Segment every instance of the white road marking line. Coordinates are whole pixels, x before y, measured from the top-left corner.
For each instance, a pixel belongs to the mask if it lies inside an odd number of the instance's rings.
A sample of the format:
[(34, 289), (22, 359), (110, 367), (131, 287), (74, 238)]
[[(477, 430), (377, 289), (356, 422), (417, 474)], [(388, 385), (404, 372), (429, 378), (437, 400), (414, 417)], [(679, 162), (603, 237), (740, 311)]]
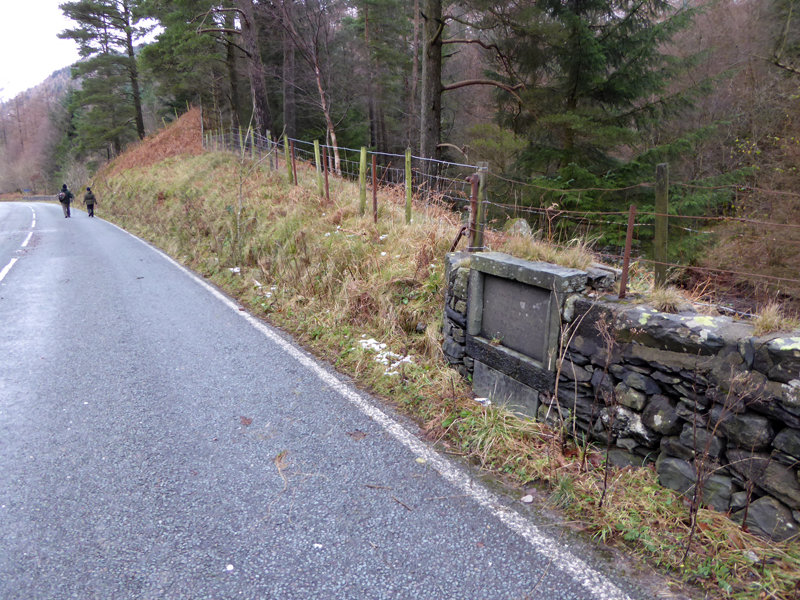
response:
[(461, 470), (450, 464), (396, 421), (371, 404), (358, 393), (316, 363), (316, 359), (284, 340), (267, 325), (248, 313), (239, 310), (239, 306), (218, 290), (157, 248), (112, 223), (116, 227), (160, 255), (183, 272), (265, 336), (314, 373), (325, 383), (377, 423), (414, 454), (428, 462), (441, 476), (495, 516), (510, 529), (521, 536), (539, 553), (551, 561), (553, 565), (571, 576), (598, 600), (633, 600), (601, 573), (567, 550), (561, 548), (557, 542), (542, 532), (521, 515), (503, 506), (497, 495), (477, 484)]
[(2, 271), (0, 271), (0, 281), (2, 281), (18, 259), (19, 258), (12, 258), (8, 264), (4, 267)]
[(32, 232), (29, 232), (28, 235), (23, 243), (21, 247), (26, 247), (28, 243), (32, 236)]

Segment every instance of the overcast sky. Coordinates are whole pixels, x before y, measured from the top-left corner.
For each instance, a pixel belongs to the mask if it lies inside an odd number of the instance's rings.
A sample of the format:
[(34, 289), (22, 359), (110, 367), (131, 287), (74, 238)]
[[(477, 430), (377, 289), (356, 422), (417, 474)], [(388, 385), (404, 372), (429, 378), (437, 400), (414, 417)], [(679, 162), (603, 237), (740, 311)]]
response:
[(2, 0), (2, 18), (0, 18), (0, 100), (8, 100), (19, 93), (40, 83), (53, 72), (71, 64), (78, 60), (77, 43), (67, 40), (61, 40), (56, 37), (58, 33), (71, 26), (71, 22), (65, 18), (58, 6), (66, 0)]

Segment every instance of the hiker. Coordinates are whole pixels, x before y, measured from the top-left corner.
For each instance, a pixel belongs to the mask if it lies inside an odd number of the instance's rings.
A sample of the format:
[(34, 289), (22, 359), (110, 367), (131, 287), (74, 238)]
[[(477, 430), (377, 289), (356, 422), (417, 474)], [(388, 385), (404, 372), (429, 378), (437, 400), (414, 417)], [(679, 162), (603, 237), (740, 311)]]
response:
[(86, 192), (84, 196), (84, 204), (86, 205), (89, 217), (94, 217), (94, 208), (95, 204), (99, 204), (96, 199), (90, 187), (86, 187)]
[(58, 195), (58, 198), (62, 206), (65, 218), (70, 218), (70, 202), (74, 199), (74, 195), (68, 189), (66, 184), (63, 184), (61, 190)]

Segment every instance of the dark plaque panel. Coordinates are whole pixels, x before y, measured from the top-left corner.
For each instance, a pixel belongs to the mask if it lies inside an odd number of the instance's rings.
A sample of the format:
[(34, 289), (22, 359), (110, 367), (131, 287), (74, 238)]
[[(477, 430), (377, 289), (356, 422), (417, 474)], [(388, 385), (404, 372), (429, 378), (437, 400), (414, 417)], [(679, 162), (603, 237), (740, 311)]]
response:
[(551, 290), (535, 287), (512, 280), (484, 274), (483, 310), (480, 336), (489, 340), (499, 340), (500, 344), (543, 363), (550, 316), (549, 304), (551, 299)]

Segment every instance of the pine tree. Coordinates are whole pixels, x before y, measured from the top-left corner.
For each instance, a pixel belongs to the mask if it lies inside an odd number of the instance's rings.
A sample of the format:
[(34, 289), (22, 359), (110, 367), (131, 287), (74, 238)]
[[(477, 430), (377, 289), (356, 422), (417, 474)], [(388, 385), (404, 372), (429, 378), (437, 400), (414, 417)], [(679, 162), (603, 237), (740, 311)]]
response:
[(497, 78), (518, 77), (525, 85), (525, 90), (516, 97), (505, 96), (505, 122), (529, 137), (532, 146), (527, 154), (526, 168), (539, 172), (562, 168), (570, 163), (603, 171), (618, 163), (612, 158), (616, 150), (636, 142), (639, 133), (661, 115), (673, 108), (686, 105), (687, 95), (665, 95), (669, 82), (692, 61), (679, 61), (663, 51), (675, 33), (690, 25), (694, 10), (684, 7), (677, 9), (667, 0), (533, 0), (516, 4), (506, 12), (492, 10), (488, 21), (503, 28), (495, 41), (505, 61), (506, 70), (494, 74)]
[(137, 136), (141, 139), (145, 134), (140, 88), (139, 71), (135, 54), (135, 45), (148, 31), (148, 27), (138, 26), (142, 16), (134, 0), (81, 0), (60, 5), (62, 12), (78, 25), (59, 34), (60, 39), (73, 39), (78, 45), (82, 60), (73, 67), (73, 77), (83, 79), (83, 90), (78, 97), (86, 105), (88, 120), (97, 119), (90, 127), (95, 132), (94, 139), (112, 142), (117, 152), (125, 138), (128, 120), (126, 113), (131, 113)]

